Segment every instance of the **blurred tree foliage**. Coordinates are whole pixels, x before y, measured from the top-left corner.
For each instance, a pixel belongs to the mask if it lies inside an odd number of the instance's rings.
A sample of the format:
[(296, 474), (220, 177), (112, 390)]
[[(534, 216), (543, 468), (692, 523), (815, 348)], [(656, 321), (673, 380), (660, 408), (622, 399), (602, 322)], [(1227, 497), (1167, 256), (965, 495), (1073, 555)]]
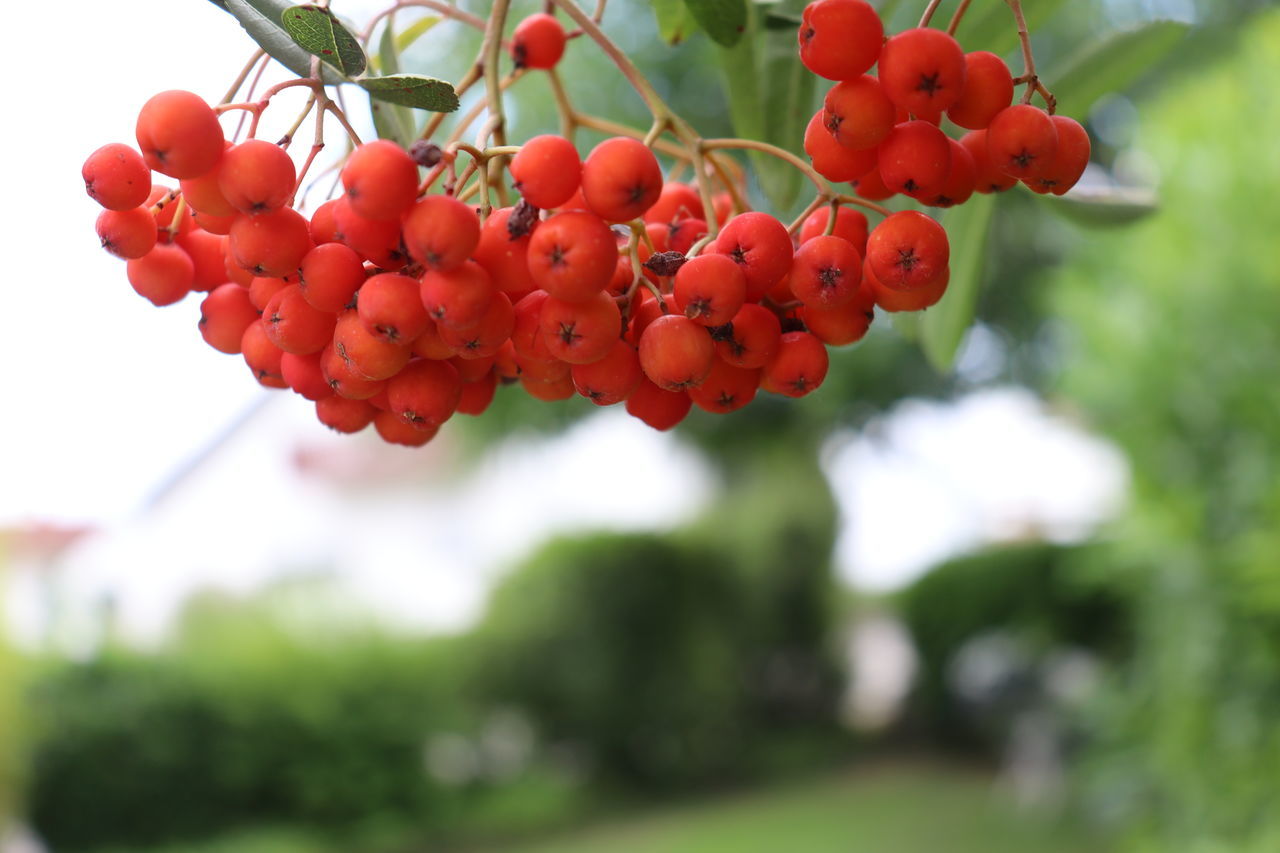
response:
[(1280, 495), (1280, 399), (1275, 376), (1280, 359), (1280, 267), (1276, 247), (1275, 188), (1280, 169), (1280, 98), (1274, 86), (1280, 47), (1280, 14), (1255, 18), (1241, 34), (1232, 59), (1200, 70), (1143, 110), (1139, 146), (1161, 175), (1162, 213), (1131, 229), (1117, 233), (1079, 232), (1072, 262), (1052, 290), (1051, 310), (1071, 323), (1058, 389), (1084, 407), (1094, 424), (1122, 445), (1133, 465), (1132, 509), (1118, 528), (1101, 578), (1132, 598), (1136, 615), (1134, 656), (1120, 672), (1094, 727), (1104, 741), (1091, 778), (1097, 805), (1118, 819), (1141, 821), (1143, 842), (1157, 850), (1280, 850)]

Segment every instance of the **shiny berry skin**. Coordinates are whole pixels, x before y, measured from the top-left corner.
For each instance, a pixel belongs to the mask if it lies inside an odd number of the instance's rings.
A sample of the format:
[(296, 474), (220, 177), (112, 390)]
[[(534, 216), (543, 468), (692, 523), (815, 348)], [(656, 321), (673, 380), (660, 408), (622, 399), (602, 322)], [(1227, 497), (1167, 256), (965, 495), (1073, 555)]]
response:
[(810, 119), (805, 132), (803, 146), (815, 170), (829, 180), (835, 182), (851, 181), (859, 178), (876, 168), (878, 161), (876, 148), (854, 149), (841, 145), (827, 129), (824, 123), (824, 113), (821, 109)]
[(626, 399), (638, 386), (644, 377), (636, 349), (624, 340), (619, 339), (614, 341), (608, 353), (601, 359), (589, 364), (574, 365), (571, 370), (571, 378), (578, 393), (600, 406), (613, 405)]
[(932, 193), (917, 193), (912, 195), (926, 205), (938, 207), (949, 207), (963, 203), (969, 199), (975, 190), (976, 182), (976, 172), (973, 158), (968, 149), (953, 139), (947, 139), (951, 150), (951, 166), (946, 180), (941, 188)]
[(281, 361), (284, 353), (270, 341), (263, 324), (260, 319), (247, 326), (241, 341), (241, 354), (257, 381), (265, 387), (279, 389), (288, 387), (283, 377)]
[(672, 295), (678, 310), (690, 319), (703, 326), (719, 326), (730, 321), (744, 303), (746, 294), (746, 278), (739, 265), (724, 254), (698, 255), (682, 265), (675, 275)]
[(730, 219), (714, 243), (712, 251), (726, 255), (741, 267), (747, 282), (746, 302), (758, 301), (789, 272), (793, 253), (791, 238), (785, 226), (774, 217), (760, 212), (748, 212)]
[(577, 149), (567, 138), (548, 134), (533, 137), (523, 144), (520, 150), (511, 160), (510, 169), (515, 187), (530, 204), (541, 209), (556, 208), (571, 199), (581, 184), (582, 165)]
[(151, 172), (141, 154), (131, 147), (121, 143), (110, 143), (94, 151), (86, 160), (82, 168), (82, 176), (87, 194), (106, 209), (120, 211), (139, 207), (145, 203), (151, 189)]
[(884, 219), (872, 232), (868, 240), (867, 261), (876, 278), (888, 287), (904, 290), (913, 290), (932, 282), (946, 270), (949, 260), (949, 243), (942, 226), (928, 216), (917, 211), (900, 211)]
[(262, 140), (251, 139), (226, 150), (218, 167), (218, 189), (224, 199), (237, 211), (248, 214), (256, 214), (280, 208), (287, 204), (293, 195), (296, 178), (296, 168), (288, 153), (280, 147)]
[(817, 337), (807, 332), (797, 331), (784, 333), (781, 338), (779, 348), (773, 359), (764, 367), (760, 386), (770, 392), (798, 398), (807, 395), (820, 386), (825, 379), (829, 366), (829, 358), (826, 348)]
[(259, 313), (249, 300), (248, 292), (237, 284), (227, 283), (212, 290), (201, 303), (201, 317), (198, 324), (203, 339), (220, 352), (231, 354), (240, 354), (241, 341), (248, 326), (259, 319)]
[(590, 364), (607, 356), (621, 332), (621, 314), (613, 298), (601, 291), (586, 301), (570, 302), (551, 297), (545, 301), (539, 315), (539, 334), (552, 357), (570, 364)]
[(782, 333), (780, 321), (773, 311), (754, 303), (746, 303), (729, 324), (711, 330), (719, 358), (738, 367), (749, 368), (760, 368), (770, 361), (777, 351)]
[(316, 401), (315, 407), (317, 418), (322, 424), (340, 433), (349, 434), (358, 433), (371, 423), (377, 410), (366, 401), (349, 399), (334, 395)]
[(268, 338), (284, 352), (298, 354), (316, 353), (324, 349), (333, 339), (335, 319), (333, 314), (316, 310), (306, 301), (298, 285), (292, 284), (276, 292), (264, 308), (262, 318)]
[(492, 358), (510, 337), (514, 327), (514, 311), (509, 297), (501, 291), (495, 291), (479, 320), (475, 324), (460, 330), (441, 325), (437, 329), (440, 339), (464, 360)]
[(528, 267), (528, 250), (532, 232), (512, 237), (508, 224), (515, 208), (500, 208), (492, 211), (482, 226), (479, 242), (471, 257), (488, 272), (495, 287), (504, 292), (516, 301), (537, 287)]
[[(861, 256), (865, 253), (868, 231), (868, 222), (866, 216), (859, 211), (849, 207), (840, 207), (837, 211), (833, 235), (844, 239), (851, 243)], [(802, 224), (798, 237), (801, 245), (808, 241), (825, 233), (829, 221), (830, 210), (827, 206), (813, 212)]]
[(296, 273), (302, 260), (312, 247), (307, 219), (291, 208), (282, 208), (251, 216), (242, 214), (233, 223), (229, 237), (231, 251), (239, 265), (259, 275), (280, 277)]
[(887, 189), (911, 195), (934, 193), (942, 189), (950, 170), (951, 150), (948, 137), (934, 125), (925, 121), (915, 120), (897, 125), (878, 149), (880, 175)]
[(664, 183), (661, 168), (654, 154), (639, 141), (626, 137), (615, 137), (603, 141), (594, 148), (583, 163), (581, 178), (583, 195), (589, 208), (599, 217), (609, 222), (623, 222), (642, 217), (659, 199)]
[(683, 183), (670, 181), (663, 184), (658, 200), (644, 213), (644, 222), (649, 223), (661, 223), (671, 225), (683, 220), (692, 219), (704, 220), (705, 210), (696, 188)]
[(514, 30), (511, 41), (511, 53), (517, 68), (543, 69), (553, 69), (563, 55), (566, 44), (566, 34), (563, 27), (555, 17), (544, 13), (536, 13), (523, 19)]
[(975, 179), (975, 191), (983, 193), (1001, 192), (1009, 189), (1017, 183), (1017, 179), (1005, 174), (996, 168), (991, 160), (986, 138), (987, 130), (975, 130), (965, 134), (960, 140), (960, 144), (968, 151), (974, 161)]
[(300, 355), (285, 352), (281, 358), (281, 374), (287, 385), (306, 400), (317, 401), (335, 395), (324, 375), (321, 365), (322, 352)]
[(431, 441), (438, 432), (438, 427), (420, 427), (406, 422), (401, 416), (389, 411), (375, 410), (373, 424), (378, 435), (385, 443), (406, 447), (415, 448), (423, 446)]
[(405, 150), (391, 140), (377, 139), (359, 146), (352, 153), (343, 167), (341, 177), (347, 201), (353, 211), (364, 218), (375, 220), (397, 220), (414, 202), (418, 193), (419, 174), (417, 165)]
[(557, 214), (539, 225), (530, 241), (527, 256), (529, 271), (536, 284), (558, 299), (569, 301), (586, 301), (604, 289), (612, 278), (617, 262), (617, 241), (608, 226), (595, 214), (578, 211), (570, 211)]
[(640, 383), (627, 399), (625, 408), (627, 412), (656, 430), (666, 431), (671, 429), (687, 417), (693, 403), (686, 392), (673, 392), (662, 389), (646, 378), (642, 378)]
[(965, 86), (960, 96), (947, 110), (947, 114), (953, 123), (963, 128), (973, 130), (987, 128), (994, 117), (1012, 102), (1014, 91), (1011, 73), (1006, 63), (997, 55), (988, 51), (975, 51), (965, 55)]
[(854, 299), (838, 307), (824, 308), (812, 305), (802, 305), (797, 314), (809, 332), (828, 346), (844, 346), (858, 341), (866, 334), (874, 318), (874, 295), (864, 279)]
[(364, 284), (366, 277), (364, 266), (356, 252), (342, 243), (325, 243), (310, 250), (302, 259), (299, 270), (299, 282), (303, 295), (312, 306), (322, 311), (337, 313), (353, 305), (357, 290)]
[(895, 123), (895, 108), (877, 78), (867, 75), (862, 75), (856, 78), (838, 83), (828, 92), (824, 100), (824, 125), (840, 145), (848, 148), (863, 149), (876, 147), (887, 137)]
[(455, 367), (448, 362), (420, 359), (410, 363), (387, 382), (387, 395), (391, 412), (407, 424), (419, 430), (433, 431), (450, 418), (456, 409), (461, 393), (461, 381)]
[(417, 279), (394, 273), (384, 273), (369, 277), (360, 288), (357, 303), (357, 313), (367, 331), (392, 343), (409, 344), (423, 332), (431, 321), (420, 295), (420, 284)]
[(450, 196), (435, 195), (424, 197), (413, 205), (405, 215), (401, 226), (403, 242), (412, 258), (432, 270), (449, 270), (457, 267), (467, 260), (478, 244), (480, 237), (480, 223), (474, 210), (464, 203)]
[(862, 256), (848, 240), (832, 235), (814, 237), (801, 245), (794, 255), (789, 281), (791, 292), (806, 305), (822, 308), (832, 308), (851, 302), (858, 295), (862, 274)]
[(884, 39), (883, 25), (876, 10), (863, 0), (817, 0), (804, 7), (798, 39), (801, 62), (813, 73), (831, 80), (849, 80), (863, 74), (876, 64)]
[(157, 242), (157, 227), (155, 218), (147, 207), (137, 207), (123, 211), (105, 210), (99, 214), (95, 226), (102, 247), (115, 256), (128, 260), (140, 258), (150, 252)]
[(1047, 169), (1038, 177), (1025, 181), (1026, 185), (1035, 192), (1043, 194), (1050, 193), (1060, 196), (1064, 194), (1077, 182), (1087, 166), (1090, 158), (1091, 146), (1088, 134), (1080, 123), (1069, 117), (1057, 115), (1050, 117), (1057, 133), (1057, 144), (1054, 155)]
[(472, 416), (479, 416), (487, 410), (495, 395), (497, 380), (497, 376), (492, 367), (482, 377), (462, 384), (456, 413)]
[(384, 269), (398, 269), (410, 260), (402, 244), (400, 222), (369, 219), (356, 214), (345, 197), (337, 199), (333, 210), (333, 233), (338, 240), (375, 265)]
[(134, 290), (158, 307), (176, 303), (189, 293), (194, 280), (194, 265), (187, 253), (175, 244), (159, 244), (139, 258), (129, 260), (127, 266), (127, 277)]
[(707, 329), (680, 315), (669, 314), (656, 318), (641, 335), (638, 348), (641, 366), (646, 376), (661, 388), (670, 391), (682, 391), (698, 385), (708, 376), (715, 356), (715, 347)]
[(879, 78), (888, 97), (899, 107), (917, 116), (935, 115), (947, 109), (959, 99), (965, 86), (966, 63), (964, 53), (954, 38), (941, 30), (926, 28), (915, 28), (898, 33), (885, 42), (879, 61)]
[(945, 293), (949, 280), (949, 269), (944, 269), (941, 275), (920, 287), (907, 291), (888, 287), (878, 280), (868, 266), (864, 266), (864, 285), (879, 307), (888, 312), (906, 312), (923, 310), (937, 303)]
[(1018, 104), (1006, 108), (996, 115), (987, 129), (987, 146), (991, 161), (997, 170), (1020, 180), (1037, 178), (1046, 173), (1053, 163), (1057, 145), (1057, 130), (1050, 116), (1043, 110), (1027, 104)]
[(465, 329), (479, 322), (488, 308), (494, 289), (488, 273), (474, 261), (466, 260), (458, 267), (447, 270), (428, 270), (421, 279), (420, 298), (430, 317), (441, 326), (459, 329)]
[(212, 170), (223, 154), (224, 138), (217, 116), (204, 100), (187, 91), (171, 90), (154, 95), (140, 110), (136, 125), (137, 142), (146, 163), (152, 169), (174, 178), (193, 178)]
[(687, 391), (692, 402), (703, 410), (716, 414), (725, 414), (744, 407), (755, 398), (760, 382), (760, 370), (737, 367), (716, 357), (707, 378), (698, 386)]

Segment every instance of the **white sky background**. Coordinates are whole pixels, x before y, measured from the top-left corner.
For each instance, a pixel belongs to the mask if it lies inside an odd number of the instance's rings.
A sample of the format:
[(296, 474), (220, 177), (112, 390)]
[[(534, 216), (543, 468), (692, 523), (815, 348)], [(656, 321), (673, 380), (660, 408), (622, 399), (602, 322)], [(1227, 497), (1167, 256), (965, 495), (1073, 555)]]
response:
[[(36, 4), (9, 4), (10, 66), (7, 131), (0, 139), (7, 168), (0, 240), (8, 263), (0, 321), (9, 367), (0, 419), (0, 528), (28, 521), (119, 523), (133, 516), (146, 496), (263, 395), (239, 357), (220, 354), (202, 342), (197, 327), (199, 295), (159, 310), (131, 291), (123, 262), (100, 250), (92, 225), (99, 209), (84, 193), (79, 171), (84, 158), (102, 143), (133, 143), (136, 112), (149, 96), (166, 88), (185, 88), (216, 102), (253, 49), (234, 19), (203, 0), (131, 0), (126, 5), (79, 0), (60, 6), (55, 25)], [(949, 553), (1036, 530), (1058, 538), (1081, 534), (1119, 505), (1125, 488), (1123, 463), (1113, 451), (1052, 417), (1026, 392), (1006, 390), (973, 396), (957, 406), (908, 403), (866, 435), (833, 437), (826, 462), (846, 519), (837, 554), (842, 577), (863, 587), (897, 586)], [(484, 541), (491, 531), (454, 526), (454, 532), (477, 539), (467, 551), (479, 560), (509, 556), (571, 520), (608, 523), (611, 512), (635, 525), (669, 523), (670, 513), (636, 511), (653, 505), (693, 510), (687, 500), (707, 495), (708, 481), (671, 436), (653, 436), (643, 478), (630, 478), (628, 499), (550, 504), (509, 534), (505, 551)], [(495, 500), (508, 490), (524, 491), (566, 460), (636, 458), (634, 426), (615, 414), (546, 446), (506, 448), (485, 464), (460, 507), (490, 489)], [(247, 465), (230, 477), (210, 477), (212, 506), (237, 500), (237, 492), (268, 488), (268, 469)], [(262, 137), (275, 139), (296, 113), (282, 104), (268, 113)], [(240, 545), (261, 555), (273, 553), (271, 532), (245, 530)], [(342, 12), (360, 22), (384, 0), (343, 0)], [(324, 431), (307, 417), (285, 417), (286, 429)], [(394, 600), (394, 580), (386, 576), (374, 597)], [(309, 404), (295, 398), (276, 402), (306, 413)], [(163, 547), (140, 550), (164, 565)], [(306, 154), (306, 129), (293, 153)], [(181, 535), (168, 535), (174, 548), (186, 547)], [(194, 587), (213, 579), (193, 576), (185, 581)]]

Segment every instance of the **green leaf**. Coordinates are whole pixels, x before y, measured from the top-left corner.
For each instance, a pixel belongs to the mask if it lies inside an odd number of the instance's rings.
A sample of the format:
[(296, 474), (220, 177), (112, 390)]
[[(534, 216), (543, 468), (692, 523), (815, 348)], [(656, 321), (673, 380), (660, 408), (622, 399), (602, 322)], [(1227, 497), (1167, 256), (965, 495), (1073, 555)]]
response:
[(697, 29), (697, 23), (683, 0), (653, 0), (652, 4), (660, 36), (665, 43), (676, 45), (683, 41)]
[(1044, 78), (1058, 100), (1058, 110), (1065, 115), (1084, 116), (1096, 100), (1105, 94), (1122, 90), (1131, 85), (1182, 41), (1189, 27), (1181, 21), (1154, 21), (1130, 30), (1119, 32), (1074, 54), (1061, 69)]
[(987, 243), (995, 205), (995, 194), (976, 194), (964, 205), (948, 209), (942, 219), (951, 243), (950, 267), (951, 276), (946, 293), (936, 305), (925, 311), (921, 323), (922, 348), (929, 362), (941, 373), (950, 370), (960, 343), (974, 316), (978, 294), (986, 264)]
[[(310, 75), (311, 55), (299, 46), (284, 29), (281, 20), (282, 13), (291, 5), (287, 0), (222, 0), (220, 5), (236, 19), (255, 42), (269, 55), (299, 77), (306, 77)], [(331, 84), (341, 82), (342, 78), (333, 70), (321, 65), (321, 76), (324, 82)]]
[(905, 340), (914, 342), (920, 339), (920, 312), (894, 312), (889, 314), (892, 319), (892, 324), (894, 328)]
[(450, 83), (437, 79), (415, 74), (397, 74), (380, 77), (364, 77), (354, 81), (376, 98), (394, 104), (437, 112), (453, 112), (459, 107), (458, 96)]
[(441, 17), (431, 16), (421, 18), (399, 33), (395, 38), (395, 49), (401, 53), (406, 50), (420, 37), (441, 21)]
[[(991, 0), (984, 6), (971, 8), (957, 30), (956, 35), (966, 51), (987, 50), (1003, 56), (1018, 46), (1019, 42), (1014, 16), (1003, 0)], [(1065, 0), (1038, 0), (1023, 5), (1029, 33), (1035, 34), (1053, 14), (1064, 4)], [(1015, 76), (1021, 73), (1020, 68), (1013, 68)]]
[(356, 37), (346, 29), (328, 9), (309, 5), (288, 7), (281, 15), (282, 26), (298, 45), (348, 77), (357, 77), (366, 70), (366, 57)]
[(712, 40), (725, 47), (731, 47), (739, 43), (742, 39), (747, 27), (747, 0), (685, 0), (687, 7), (700, 26), (705, 30)]
[[(406, 107), (381, 101), (369, 93), (370, 108), (376, 131), (380, 138), (391, 139), (406, 149), (416, 135), (416, 124), (411, 111)], [(398, 43), (394, 25), (394, 15), (387, 18), (380, 37), (378, 54), (375, 59), (380, 71), (384, 74), (397, 74), (400, 70)]]
[(1045, 204), (1048, 209), (1068, 220), (1084, 226), (1103, 227), (1126, 225), (1145, 218), (1158, 210), (1158, 198), (1155, 192), (1147, 188), (1115, 186), (1096, 188), (1086, 188), (1076, 187), (1062, 197), (1045, 196)]
[[(799, 62), (795, 28), (767, 30), (760, 39), (760, 70), (764, 99), (756, 109), (763, 112), (764, 130), (764, 141), (801, 155), (804, 132), (812, 113), (816, 77)], [(770, 162), (757, 168), (762, 188), (772, 205), (779, 210), (786, 210), (794, 204), (803, 187), (808, 185), (807, 179), (796, 169), (774, 158), (769, 158)], [(789, 0), (776, 5), (784, 11), (790, 4)]]

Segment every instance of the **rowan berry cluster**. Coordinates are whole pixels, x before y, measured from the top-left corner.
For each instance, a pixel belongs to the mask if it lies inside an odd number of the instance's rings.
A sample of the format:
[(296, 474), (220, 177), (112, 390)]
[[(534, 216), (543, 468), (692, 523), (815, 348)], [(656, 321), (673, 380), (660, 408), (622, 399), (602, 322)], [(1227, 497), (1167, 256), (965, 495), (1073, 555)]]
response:
[[(817, 0), (806, 9), (799, 37), (801, 59), (813, 72), (837, 81), (803, 140), (817, 173), (832, 181), (853, 181), (859, 198), (826, 191), (790, 227), (767, 213), (749, 210), (723, 170), (705, 167), (712, 148), (755, 145), (697, 138), (688, 159), (700, 171), (693, 184), (667, 179), (653, 148), (663, 130), (687, 128), (668, 115), (649, 134), (617, 135), (598, 144), (584, 157), (565, 135), (539, 135), (518, 146), (477, 147), (419, 141), (408, 150), (385, 138), (357, 145), (340, 169), (342, 194), (305, 215), (292, 207), (302, 179), (285, 147), (261, 140), (227, 141), (216, 109), (189, 91), (163, 91), (144, 104), (135, 126), (138, 148), (112, 143), (92, 153), (82, 168), (88, 194), (103, 206), (96, 228), (104, 249), (127, 260), (127, 278), (136, 291), (160, 307), (202, 291), (200, 334), (217, 350), (242, 356), (258, 383), (290, 389), (313, 402), (320, 422), (345, 433), (371, 425), (389, 443), (424, 445), (455, 412), (478, 416), (490, 405), (499, 384), (518, 384), (534, 398), (553, 402), (579, 394), (599, 405), (617, 404), (656, 429), (671, 429), (696, 407), (723, 414), (748, 405), (760, 390), (800, 398), (823, 384), (830, 347), (851, 344), (865, 336), (877, 305), (888, 311), (920, 310), (940, 299), (948, 280), (949, 245), (943, 227), (919, 210), (890, 211), (867, 201), (901, 193), (932, 207), (962, 203), (972, 193), (1005, 189), (1019, 179), (1038, 192), (1065, 192), (1088, 160), (1088, 139), (1076, 123), (1012, 101), (1014, 80), (998, 56), (962, 53), (951, 35), (922, 27), (886, 39), (875, 11), (862, 0)], [(555, 69), (568, 39), (557, 17), (537, 13), (518, 24), (508, 48), (518, 70)], [(507, 169), (519, 202), (491, 209), (488, 164)], [(957, 143), (938, 127), (943, 112), (970, 133)], [(863, 204), (885, 215), (876, 228), (847, 204)], [(461, 153), (472, 158), (461, 180), (455, 166)], [(153, 170), (178, 185), (152, 185)]]

